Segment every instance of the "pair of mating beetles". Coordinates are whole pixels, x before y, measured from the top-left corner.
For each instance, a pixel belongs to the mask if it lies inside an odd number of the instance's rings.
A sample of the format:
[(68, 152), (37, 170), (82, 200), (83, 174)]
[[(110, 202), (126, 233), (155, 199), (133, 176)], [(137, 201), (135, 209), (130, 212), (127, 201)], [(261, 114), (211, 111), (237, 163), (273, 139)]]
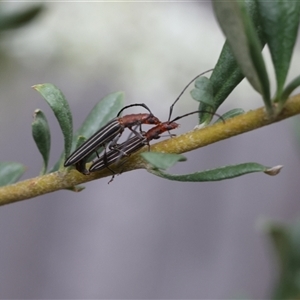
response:
[[(75, 165), (78, 171), (86, 175), (93, 172), (108, 168), (114, 175), (115, 173), (109, 166), (118, 161), (125, 156), (129, 156), (143, 147), (149, 144), (151, 140), (160, 138), (162, 133), (175, 129), (180, 125), (174, 121), (176, 121), (191, 114), (199, 113), (200, 111), (191, 112), (171, 120), (172, 111), (175, 104), (191, 83), (196, 79), (210, 70), (209, 70), (198, 75), (191, 81), (187, 85), (173, 103), (170, 108), (169, 118), (167, 122), (162, 122), (152, 114), (151, 110), (144, 104), (133, 104), (126, 106), (120, 110), (116, 117), (110, 121), (87, 140), (68, 157), (63, 165), (66, 167)], [(150, 112), (148, 113), (127, 115), (120, 117), (121, 113), (126, 109), (133, 106), (141, 106)], [(92, 164), (87, 171), (85, 165), (87, 160), (99, 147), (104, 147), (104, 154), (99, 157), (97, 152), (97, 158), (92, 161)], [(125, 128), (127, 128), (131, 130), (134, 136), (120, 144), (117, 143)], [(146, 132), (142, 131), (141, 124), (157, 125)], [(106, 151), (107, 145), (110, 151)], [(140, 131), (136, 131), (138, 127)]]

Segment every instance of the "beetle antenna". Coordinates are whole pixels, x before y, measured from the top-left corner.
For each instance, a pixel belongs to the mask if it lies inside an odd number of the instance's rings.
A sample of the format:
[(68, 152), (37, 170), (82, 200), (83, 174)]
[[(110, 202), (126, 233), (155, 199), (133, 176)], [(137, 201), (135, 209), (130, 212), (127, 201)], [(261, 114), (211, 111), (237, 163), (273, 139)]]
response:
[(117, 117), (119, 117), (123, 110), (127, 109), (127, 108), (135, 106), (139, 106), (143, 107), (147, 110), (149, 111), (150, 115), (153, 115), (151, 111), (146, 104), (142, 103), (137, 103), (135, 104), (131, 104), (124, 107), (118, 112)]
[(182, 91), (171, 106), (170, 105), (170, 109), (168, 121), (170, 121), (173, 110), (174, 105), (175, 105), (180, 98), (189, 86), (199, 77), (211, 71), (213, 71), (213, 69), (210, 69), (198, 75), (189, 82)]
[(199, 111), (195, 111), (182, 115), (177, 117), (170, 121), (170, 123), (174, 122), (184, 117), (197, 113), (208, 113), (218, 117), (223, 121), (224, 124), (225, 122), (225, 121), (222, 116), (216, 113), (214, 113), (209, 111), (201, 110), (197, 110)]

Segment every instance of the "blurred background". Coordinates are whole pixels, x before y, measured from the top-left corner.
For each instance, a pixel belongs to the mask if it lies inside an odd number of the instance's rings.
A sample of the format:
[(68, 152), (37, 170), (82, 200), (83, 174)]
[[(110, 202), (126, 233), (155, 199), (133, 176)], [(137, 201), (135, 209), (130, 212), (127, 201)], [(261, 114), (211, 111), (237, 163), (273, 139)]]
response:
[[(270, 298), (279, 276), (279, 269), (274, 248), (262, 225), (267, 220), (290, 222), (299, 217), (299, 150), (294, 118), (185, 154), (189, 160), (172, 168), (171, 173), (187, 173), (226, 165), (252, 161), (271, 166), (281, 164), (285, 166), (277, 177), (256, 173), (230, 180), (211, 183), (184, 183), (168, 181), (139, 170), (118, 176), (108, 185), (108, 178), (88, 183), (85, 190), (79, 193), (61, 191), (2, 207), (0, 211), (0, 298), (203, 298), (218, 299), (243, 297), (255, 299)], [(30, 87), (40, 83), (53, 83), (62, 90), (71, 106), (75, 130), (79, 127), (89, 112), (100, 99), (112, 92), (125, 91), (126, 103), (146, 103), (160, 120), (167, 119), (169, 107), (187, 83), (199, 73), (214, 67), (224, 42), (224, 37), (216, 22), (209, 2), (152, 3), (148, 2), (88, 3), (48, 3), (43, 5), (41, 12), (29, 22), (16, 29), (0, 31), (0, 141), (0, 161), (19, 161), (28, 167), (23, 179), (38, 176), (43, 162), (31, 135), (32, 114), (38, 107), (46, 113), (51, 128), (52, 142), (50, 166), (56, 162), (63, 148), (63, 138), (58, 124), (51, 110), (39, 94)], [(223, 113), (232, 108), (239, 107), (249, 110), (263, 105), (261, 98), (244, 79), (218, 112)], [(187, 91), (175, 107), (174, 117), (198, 108)], [(36, 4), (22, 3), (0, 3), (0, 13), (13, 14), (32, 8)], [(197, 123), (197, 115), (180, 120), (181, 126), (177, 134), (192, 129)], [(288, 80), (299, 74), (299, 46), (298, 42)], [(266, 60), (270, 62), (268, 51), (264, 49)], [(270, 75), (274, 71), (269, 63)]]

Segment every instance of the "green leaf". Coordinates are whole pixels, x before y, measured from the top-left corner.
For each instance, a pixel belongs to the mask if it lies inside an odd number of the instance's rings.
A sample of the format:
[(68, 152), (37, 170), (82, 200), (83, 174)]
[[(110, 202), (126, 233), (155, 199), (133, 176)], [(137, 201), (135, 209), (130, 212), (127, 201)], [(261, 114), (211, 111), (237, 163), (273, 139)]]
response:
[(279, 276), (274, 293), (272, 299), (299, 299), (300, 291), (300, 276), (299, 278), (300, 270), (300, 222), (298, 219), (297, 221), (287, 225), (276, 222), (269, 221), (264, 223), (264, 231), (266, 231), (272, 240), (273, 244), (278, 256), (279, 266)]
[(191, 92), (190, 93), (194, 100), (198, 101), (199, 102), (205, 102), (205, 103), (214, 107), (213, 98), (213, 89), (212, 85), (210, 81), (207, 77), (199, 77), (195, 82), (195, 89), (191, 90)]
[(75, 146), (76, 149), (80, 146), (87, 140), (86, 137), (80, 135), (80, 136), (77, 137), (76, 148)]
[(244, 175), (249, 173), (258, 172), (263, 172), (269, 175), (274, 175), (278, 174), (282, 166), (279, 166), (272, 168), (267, 167), (257, 163), (242, 163), (244, 164), (232, 165), (225, 166), (218, 168), (189, 174), (181, 175), (174, 175), (163, 172), (159, 170), (153, 170), (149, 169), (148, 171), (153, 174), (163, 178), (176, 181), (189, 182), (197, 182), (214, 181), (218, 181), (233, 178)]
[(150, 152), (144, 152), (140, 154), (147, 162), (151, 164), (154, 169), (162, 169), (164, 170), (169, 168), (176, 164), (179, 161), (186, 161), (187, 159), (183, 155), (177, 154), (168, 153)]
[(13, 29), (26, 25), (29, 22), (38, 16), (44, 8), (44, 6), (40, 4), (22, 10), (22, 11), (11, 13), (6, 13), (2, 10), (1, 12), (0, 10), (0, 30), (4, 30)]
[(0, 186), (3, 186), (15, 183), (21, 177), (25, 171), (25, 166), (19, 163), (15, 162), (0, 162)]
[(47, 83), (45, 84), (39, 84), (32, 87), (42, 95), (53, 111), (58, 121), (62, 131), (64, 138), (64, 158), (68, 157), (70, 153), (72, 145), (73, 132), (72, 117), (69, 105), (65, 97), (61, 91), (56, 87), (52, 84)]
[(288, 84), (284, 90), (282, 94), (280, 102), (282, 108), (283, 105), (286, 101), (290, 95), (296, 88), (300, 86), (300, 75), (299, 75)]
[(270, 51), (276, 74), (277, 85), (276, 100), (280, 101), (281, 96), (290, 64), (293, 51), (298, 31), (300, 11), (300, 1), (291, 1), (275, 0), (271, 1), (257, 0), (258, 8), (261, 18), (262, 28)]
[(263, 231), (267, 233), (270, 237), (272, 239), (273, 245), (274, 246), (281, 263), (282, 263), (282, 266), (285, 266), (290, 254), (289, 247), (289, 238), (288, 229), (284, 226), (281, 224), (270, 221), (265, 221), (263, 225)]
[(234, 117), (245, 113), (245, 111), (244, 110), (240, 108), (235, 108), (237, 109), (233, 109), (225, 113), (221, 116), (223, 118), (219, 118), (215, 123), (224, 122), (224, 121)]
[[(233, 90), (241, 81), (244, 77), (243, 73), (238, 65), (229, 45), (228, 40), (226, 40), (217, 63), (210, 78), (210, 80), (213, 86), (214, 99), (214, 103), (215, 111), (223, 103), (228, 96)], [(253, 1), (248, 1), (244, 4), (246, 4), (248, 12), (253, 22), (262, 46), (265, 44), (265, 41), (263, 33), (260, 27), (260, 19), (254, 4)], [(201, 103), (198, 110), (208, 110), (214, 112), (211, 107), (203, 103)]]
[(193, 99), (199, 102), (205, 103), (207, 106), (211, 106), (210, 110), (202, 110), (204, 111), (199, 113), (199, 123), (204, 124), (202, 123), (208, 124), (212, 118), (213, 112), (211, 113), (207, 113), (207, 112), (215, 111), (213, 93), (213, 86), (209, 79), (206, 77), (199, 77), (195, 82), (195, 87), (190, 93)]
[(258, 13), (248, 14), (249, 9), (256, 12), (257, 8), (254, 0), (246, 2), (247, 7), (244, 2), (236, 0), (228, 1), (218, 1), (214, 0), (213, 3), (214, 10), (221, 27), (227, 38), (237, 62), (250, 83), (256, 91), (257, 90), (262, 96), (267, 110), (272, 114), (272, 106), (270, 98), (270, 90), (268, 77), (262, 54), (261, 55), (262, 44), (250, 17)]
[[(210, 80), (213, 86), (214, 104), (216, 110), (225, 100), (228, 96), (233, 90), (242, 80), (244, 76), (237, 63), (229, 46), (228, 41), (226, 41), (224, 45), (217, 63), (211, 76)], [(200, 106), (200, 110), (207, 108), (204, 106)]]
[(41, 172), (41, 174), (45, 174), (47, 170), (49, 158), (51, 141), (50, 130), (46, 117), (42, 111), (38, 109), (36, 109), (34, 115), (34, 120), (32, 123), (32, 134), (38, 148), (42, 156), (44, 163), (43, 168)]
[(66, 190), (69, 190), (77, 193), (82, 191), (86, 188), (84, 186), (78, 185), (77, 186), (73, 186), (73, 187), (66, 188)]

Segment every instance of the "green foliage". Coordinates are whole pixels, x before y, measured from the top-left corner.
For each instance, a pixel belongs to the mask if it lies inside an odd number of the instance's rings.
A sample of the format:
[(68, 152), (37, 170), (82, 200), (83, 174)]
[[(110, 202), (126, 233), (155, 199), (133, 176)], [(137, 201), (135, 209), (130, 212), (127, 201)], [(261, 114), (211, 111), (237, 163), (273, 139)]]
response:
[(0, 187), (3, 186), (7, 185), (12, 184), (19, 180), (19, 179), (23, 174), (25, 171), (25, 166), (19, 163), (15, 162), (0, 162)]
[(299, 278), (300, 270), (300, 219), (295, 222), (287, 225), (271, 221), (265, 223), (264, 228), (271, 239), (279, 261), (279, 277), (275, 286), (275, 290), (272, 299), (299, 299), (300, 293), (300, 276)]
[(283, 105), (290, 95), (296, 88), (300, 86), (300, 75), (295, 78), (287, 85), (282, 93), (282, 95), (280, 99), (281, 106)]
[[(200, 182), (213, 181), (217, 181), (234, 178), (240, 176), (251, 173), (256, 172), (263, 172), (269, 175), (276, 175), (280, 170), (282, 166), (270, 168), (257, 163), (244, 163), (242, 164), (225, 166), (214, 169), (197, 172), (189, 174), (179, 175), (174, 175), (163, 172), (157, 169), (157, 166), (154, 170), (148, 170), (153, 174), (163, 178), (176, 181), (189, 182)], [(274, 170), (275, 172), (271, 171)]]
[[(217, 109), (215, 105), (217, 105), (214, 97), (212, 81), (205, 77), (201, 77), (195, 80), (195, 87), (190, 93), (193, 99), (201, 103), (199, 108), (206, 111), (200, 111), (199, 116), (199, 123), (204, 125), (208, 124), (211, 120), (215, 111)], [(224, 121), (225, 120), (244, 113), (244, 110), (240, 109), (233, 109), (223, 115), (216, 123), (220, 121)]]
[(52, 84), (47, 83), (45, 84), (39, 84), (32, 87), (39, 92), (43, 97), (49, 105), (53, 111), (57, 119), (62, 131), (64, 138), (64, 148), (65, 150), (64, 155), (65, 159), (70, 153), (72, 145), (73, 131), (72, 116), (69, 105), (65, 97), (61, 91), (56, 87)]
[(10, 13), (6, 12), (0, 8), (0, 31), (19, 28), (25, 25), (36, 18), (43, 10), (44, 6), (40, 4), (29, 7), (25, 8), (21, 11)]
[[(298, 77), (290, 83), (284, 90), (284, 86), (292, 55), (298, 31), (300, 14), (300, 2), (280, 0), (272, 1), (256, 0), (238, 1), (240, 0), (224, 1), (213, 0), (213, 6), (217, 19), (227, 39), (220, 58), (229, 57), (227, 64), (222, 64), (220, 69), (216, 67), (210, 79), (213, 85), (215, 98), (215, 107), (217, 108), (225, 99), (231, 91), (242, 78), (242, 74), (246, 77), (255, 90), (261, 94), (266, 108), (270, 115), (274, 114), (273, 102), (279, 102), (279, 106), (275, 112), (279, 114), (285, 102), (293, 90), (300, 85), (300, 81)], [(277, 80), (277, 88), (276, 95), (271, 99), (270, 93), (269, 80), (261, 50), (266, 43), (270, 50)], [(222, 87), (222, 82), (225, 82), (225, 87)], [(206, 103), (200, 105), (205, 108)]]
[(246, 2), (240, 1), (228, 1), (226, 2), (214, 1), (214, 10), (220, 25), (228, 40), (229, 44), (234, 56), (238, 63), (242, 71), (254, 89), (260, 93), (263, 97), (267, 109), (270, 113), (271, 111), (270, 91), (268, 78), (263, 58), (261, 52), (262, 46), (251, 18), (258, 19), (258, 14), (254, 12), (251, 16), (248, 10), (256, 12), (256, 3), (253, 1)]
[[(242, 80), (244, 76), (239, 67), (234, 57), (229, 45), (228, 41), (226, 41), (221, 51), (219, 58), (212, 74), (210, 78), (213, 88), (214, 105), (215, 111), (225, 100), (234, 89)], [(199, 110), (204, 110), (209, 109), (205, 103), (200, 103)]]
[(188, 160), (183, 155), (170, 153), (147, 152), (146, 152), (142, 153), (141, 154), (141, 155), (145, 160), (151, 164), (152, 168), (157, 169), (162, 169), (164, 170), (169, 168), (176, 164), (178, 162)]
[(233, 109), (225, 113), (221, 116), (223, 118), (219, 118), (215, 123), (223, 122), (229, 119), (234, 117), (245, 113), (245, 111), (244, 110), (240, 108), (235, 108), (237, 109)]
[(208, 112), (203, 112), (199, 114), (199, 122), (202, 124), (208, 124), (212, 118), (212, 113), (215, 112), (217, 108), (215, 106), (213, 91), (213, 85), (211, 81), (207, 78), (203, 76), (204, 77), (199, 77), (195, 82), (195, 87), (190, 93), (193, 99), (201, 103), (201, 104), (205, 104), (205, 108), (202, 109), (206, 111)]
[(261, 19), (262, 28), (272, 57), (277, 81), (277, 90), (275, 100), (280, 102), (282, 94), (294, 47), (297, 35), (299, 22), (300, 6), (300, 1), (292, 1), (272, 0), (274, 1), (257, 0), (258, 8)]
[(47, 170), (50, 152), (51, 139), (50, 130), (46, 117), (42, 111), (38, 109), (37, 109), (34, 114), (34, 120), (32, 124), (32, 134), (38, 148), (43, 158), (44, 164), (41, 174), (45, 174)]
[[(246, 1), (245, 3), (244, 12), (239, 12), (241, 3), (235, 3), (235, 1), (213, 1), (214, 8), (219, 12), (221, 19), (226, 31), (225, 33), (227, 39), (224, 45), (216, 65), (210, 79), (213, 87), (214, 103), (214, 111), (211, 105), (209, 106), (205, 103), (200, 102), (199, 110), (215, 112), (217, 109), (226, 99), (233, 90), (241, 81), (245, 76), (242, 71), (243, 67), (239, 65), (239, 61), (236, 57), (236, 51), (238, 56), (244, 56), (243, 52), (239, 50), (239, 43), (243, 43), (242, 47), (244, 48), (246, 39), (244, 31), (244, 19), (241, 20), (241, 14), (250, 14), (247, 18), (252, 20), (254, 29), (258, 37), (261, 48), (264, 46), (265, 42), (260, 24), (257, 7), (254, 1)], [(200, 124), (205, 123), (212, 118), (211, 114), (200, 113)], [(234, 46), (237, 50), (233, 52), (231, 42), (236, 43)], [(235, 34), (239, 34), (237, 36), (238, 41), (235, 41)], [(229, 21), (235, 22), (233, 26)], [(228, 31), (229, 38), (226, 34)], [(244, 64), (243, 60), (241, 63)]]

